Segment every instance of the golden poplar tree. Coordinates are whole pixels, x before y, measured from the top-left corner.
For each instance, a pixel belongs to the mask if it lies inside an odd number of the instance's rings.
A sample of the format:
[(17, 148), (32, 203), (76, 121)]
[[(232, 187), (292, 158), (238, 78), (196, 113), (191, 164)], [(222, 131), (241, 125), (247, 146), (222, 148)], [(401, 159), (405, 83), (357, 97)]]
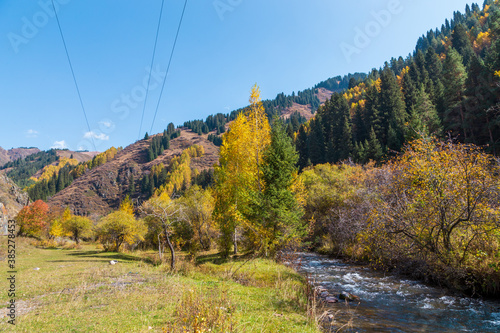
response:
[(260, 91), (257, 85), (253, 85), (250, 97), (250, 105), (245, 112), (239, 114), (235, 121), (231, 124), (229, 130), (222, 137), (223, 141), (220, 152), (219, 166), (215, 167), (216, 187), (215, 194), (216, 204), (214, 215), (221, 231), (220, 245), (223, 253), (228, 256), (232, 242), (235, 254), (237, 250), (237, 227), (241, 226), (246, 229), (252, 229), (254, 226), (244, 218), (245, 212), (250, 202), (250, 196), (253, 191), (263, 191), (261, 168), (264, 150), (270, 144), (270, 126), (260, 98)]

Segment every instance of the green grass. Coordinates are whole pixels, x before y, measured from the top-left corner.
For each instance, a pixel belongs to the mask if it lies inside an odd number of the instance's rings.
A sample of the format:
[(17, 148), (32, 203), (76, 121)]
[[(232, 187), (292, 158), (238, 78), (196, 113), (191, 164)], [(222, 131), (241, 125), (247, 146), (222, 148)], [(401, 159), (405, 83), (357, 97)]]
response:
[[(153, 265), (149, 259), (155, 252), (110, 253), (102, 252), (93, 245), (84, 245), (81, 249), (71, 250), (35, 248), (26, 239), (17, 239), (17, 324), (14, 331), (1, 309), (0, 331), (14, 332), (162, 332), (179, 331), (194, 332), (193, 327), (200, 327), (198, 333), (211, 319), (215, 324), (215, 331), (220, 327), (226, 332), (229, 322), (233, 332), (319, 332), (318, 328), (306, 317), (305, 280), (289, 268), (264, 259), (247, 260), (243, 258), (232, 260), (223, 260), (215, 254), (204, 254), (194, 264), (180, 256), (177, 270), (173, 272), (168, 269), (168, 265)], [(6, 272), (0, 283), (0, 300), (5, 306), (8, 302)], [(3, 273), (7, 271), (7, 261), (0, 261), (0, 265), (4, 265)], [(113, 258), (120, 262), (116, 265), (108, 265)]]

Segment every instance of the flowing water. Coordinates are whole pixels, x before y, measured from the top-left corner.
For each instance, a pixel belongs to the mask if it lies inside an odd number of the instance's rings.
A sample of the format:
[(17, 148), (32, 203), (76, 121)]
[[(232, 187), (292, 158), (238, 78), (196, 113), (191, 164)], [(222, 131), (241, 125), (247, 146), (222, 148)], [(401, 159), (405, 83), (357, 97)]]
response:
[(490, 301), (458, 296), (441, 289), (427, 286), (419, 282), (400, 278), (375, 271), (365, 266), (348, 264), (342, 261), (311, 253), (299, 253), (299, 271), (304, 274), (308, 274), (316, 286), (322, 286), (333, 296), (338, 296), (340, 292), (348, 292), (360, 297), (360, 301), (347, 303), (343, 301), (335, 304), (328, 304), (326, 309), (334, 316), (326, 326), (331, 326), (333, 332), (351, 321), (351, 325), (343, 326), (353, 332), (500, 332), (500, 301)]

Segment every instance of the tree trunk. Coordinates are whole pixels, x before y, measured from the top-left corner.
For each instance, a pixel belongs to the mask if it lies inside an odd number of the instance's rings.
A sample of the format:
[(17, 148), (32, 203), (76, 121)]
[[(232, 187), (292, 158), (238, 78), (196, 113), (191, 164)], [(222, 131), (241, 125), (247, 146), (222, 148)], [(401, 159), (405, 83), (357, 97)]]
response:
[(168, 234), (165, 235), (167, 242), (167, 243), (171, 252), (171, 269), (173, 270), (175, 267), (175, 255), (174, 248), (169, 238)]
[(161, 243), (160, 234), (158, 234), (158, 245), (159, 255), (159, 259), (162, 260), (163, 256), (162, 252), (162, 248)]
[(233, 235), (233, 241), (234, 251), (234, 255), (238, 254), (237, 253), (237, 240), (236, 227)]

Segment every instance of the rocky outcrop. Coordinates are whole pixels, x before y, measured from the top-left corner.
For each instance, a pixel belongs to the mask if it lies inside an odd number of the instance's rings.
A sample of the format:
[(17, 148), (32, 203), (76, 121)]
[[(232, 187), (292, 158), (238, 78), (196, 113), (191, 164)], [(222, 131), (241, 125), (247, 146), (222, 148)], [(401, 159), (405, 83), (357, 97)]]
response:
[(0, 174), (0, 235), (5, 235), (7, 232), (7, 224), (8, 220), (14, 218), (23, 207), (29, 203), (29, 199), (27, 193), (22, 191), (14, 182), (4, 175)]

